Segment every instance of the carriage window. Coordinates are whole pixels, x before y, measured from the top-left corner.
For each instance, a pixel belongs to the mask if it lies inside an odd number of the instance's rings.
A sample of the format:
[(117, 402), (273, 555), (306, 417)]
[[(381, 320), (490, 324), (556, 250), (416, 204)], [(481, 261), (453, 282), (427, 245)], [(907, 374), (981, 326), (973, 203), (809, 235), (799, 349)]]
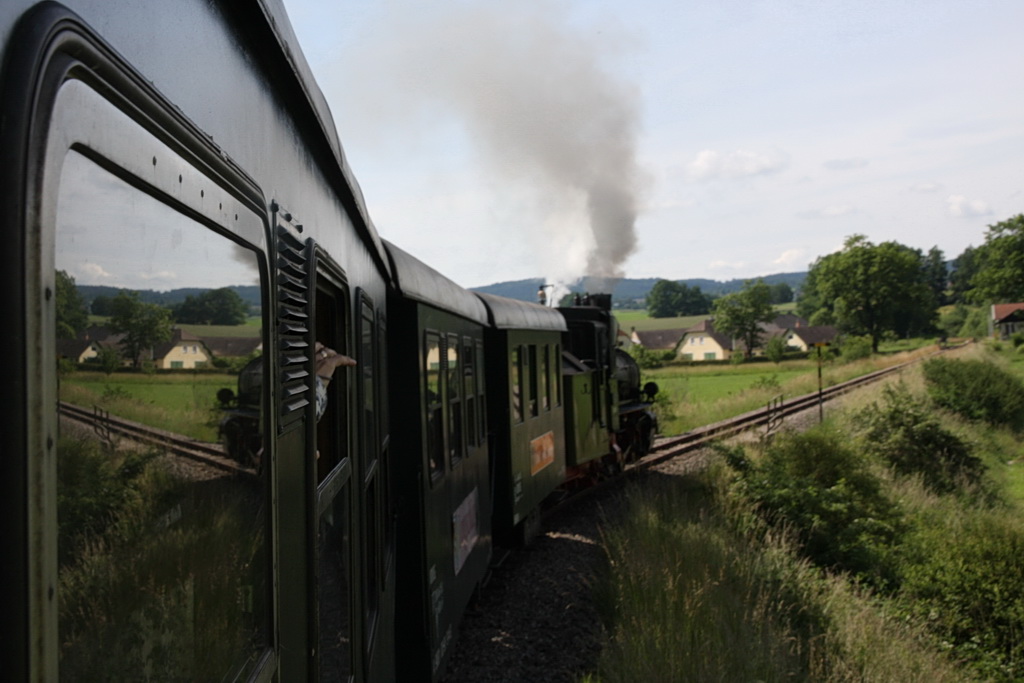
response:
[(426, 410), (426, 444), (428, 463), (432, 481), (443, 475), (444, 451), (442, 427), (441, 358), (440, 337), (435, 333), (428, 332), (425, 336), (424, 355), (424, 369), (426, 380), (424, 403)]
[(477, 424), (476, 396), (477, 392), (474, 357), (474, 347), (470, 338), (463, 338), (463, 353), (462, 351), (464, 383), (466, 432), (468, 446), (478, 446), (480, 442)]
[(512, 398), (512, 419), (513, 423), (520, 423), (524, 421), (524, 416), (522, 406), (523, 368), (524, 358), (523, 347), (519, 346), (514, 346), (511, 351), (510, 366), (510, 375)]
[(560, 370), (561, 368), (561, 353), (559, 345), (554, 345), (553, 361), (551, 365), (551, 376), (550, 383), (553, 388), (554, 400), (555, 407), (562, 405), (562, 390)]
[(529, 377), (530, 381), (529, 388), (529, 408), (531, 417), (536, 417), (538, 414), (538, 376), (537, 349), (536, 345), (529, 345)]
[[(270, 641), (270, 565), (268, 553), (266, 487), (261, 466), (263, 397), (261, 277), (256, 253), (109, 173), (79, 153), (70, 152), (61, 171), (56, 216), (56, 339), (60, 434), (57, 449), (60, 676), (62, 680), (134, 679), (169, 680), (233, 680), (247, 677)], [(161, 441), (145, 440), (136, 434), (165, 434)], [(212, 193), (210, 188), (183, 187), (183, 191)]]
[[(487, 427), (486, 422), (487, 416), (487, 412), (485, 392), (485, 382), (482, 375), (477, 382), (479, 426), (479, 443), (486, 444), (487, 436)], [(478, 341), (476, 345), (476, 366), (482, 370), (484, 367), (484, 353), (482, 343)]]
[[(364, 571), (365, 633), (372, 633), (379, 605), (379, 587), (378, 580), (381, 557), (378, 486), (379, 474), (378, 461), (379, 443), (377, 439), (374, 384), (376, 363), (375, 320), (373, 308), (363, 300), (360, 330), (361, 345), (359, 361), (362, 379), (364, 446), (365, 462), (361, 473), (363, 478), (363, 498), (364, 537), (365, 547), (363, 551)], [(366, 641), (366, 648), (372, 647), (371, 638)]]
[(540, 387), (541, 407), (544, 412), (548, 412), (551, 406), (549, 377), (550, 373), (550, 345), (545, 344), (542, 349), (541, 367), (538, 374), (541, 385)]
[(447, 347), (447, 383), (449, 410), (448, 417), (448, 437), (450, 458), (452, 467), (461, 461), (463, 448), (462, 435), (461, 374), (459, 358), (459, 338), (455, 335), (449, 335)]

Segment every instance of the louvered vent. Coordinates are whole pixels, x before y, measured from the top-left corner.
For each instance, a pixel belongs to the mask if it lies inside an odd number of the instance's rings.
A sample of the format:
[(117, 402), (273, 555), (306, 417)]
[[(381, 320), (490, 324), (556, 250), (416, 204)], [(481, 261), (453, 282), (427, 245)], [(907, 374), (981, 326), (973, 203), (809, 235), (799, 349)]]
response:
[[(301, 419), (305, 408), (313, 399), (312, 377), (309, 370), (311, 361), (311, 322), (310, 318), (311, 300), (309, 289), (310, 276), (309, 271), (311, 261), (306, 246), (283, 226), (277, 225), (277, 260), (276, 267), (278, 300), (277, 311), (278, 348), (280, 356), (280, 430), (284, 430)], [(285, 212), (280, 218), (291, 219)]]

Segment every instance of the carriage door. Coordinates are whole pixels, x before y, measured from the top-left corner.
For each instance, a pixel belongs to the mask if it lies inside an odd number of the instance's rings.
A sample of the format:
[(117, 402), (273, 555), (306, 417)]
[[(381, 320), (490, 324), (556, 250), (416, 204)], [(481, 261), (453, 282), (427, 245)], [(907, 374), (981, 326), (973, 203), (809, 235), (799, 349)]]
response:
[[(360, 623), (353, 618), (353, 557), (354, 519), (351, 486), (353, 467), (351, 455), (350, 407), (354, 381), (351, 369), (341, 367), (334, 372), (331, 381), (326, 383), (327, 405), (315, 428), (315, 450), (313, 469), (315, 478), (316, 562), (316, 618), (319, 641), (316, 651), (316, 661), (320, 681), (348, 681), (355, 671), (353, 660), (357, 653), (354, 648), (360, 639), (353, 637), (353, 627)], [(318, 253), (314, 312), (316, 340), (342, 354), (354, 356), (350, 343), (348, 291), (341, 270), (330, 263), (324, 255)]]

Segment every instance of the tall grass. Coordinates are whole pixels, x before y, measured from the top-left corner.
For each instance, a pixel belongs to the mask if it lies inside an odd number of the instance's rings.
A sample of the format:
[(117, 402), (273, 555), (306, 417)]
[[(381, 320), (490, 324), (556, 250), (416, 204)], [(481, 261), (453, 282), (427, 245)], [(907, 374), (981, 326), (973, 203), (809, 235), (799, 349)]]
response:
[(717, 500), (713, 481), (701, 489), (676, 479), (630, 489), (626, 521), (606, 534), (611, 570), (600, 594), (613, 636), (603, 652), (597, 672), (583, 680), (594, 682), (673, 681), (965, 681), (971, 677), (920, 644), (920, 634), (903, 622), (885, 613), (870, 597), (838, 578), (828, 577), (795, 556), (784, 534), (739, 532)]
[[(777, 440), (771, 448), (730, 449), (706, 471), (691, 478), (645, 481), (628, 492), (628, 514), (605, 534), (611, 569), (600, 593), (611, 637), (591, 681), (805, 680), (810, 681), (1024, 681), (1024, 494), (1011, 483), (1024, 461), (1024, 446), (1013, 432), (963, 418), (929, 404), (920, 370), (912, 370), (898, 387), (867, 392), (817, 435)], [(993, 358), (991, 349), (977, 348), (963, 352), (969, 358)]]

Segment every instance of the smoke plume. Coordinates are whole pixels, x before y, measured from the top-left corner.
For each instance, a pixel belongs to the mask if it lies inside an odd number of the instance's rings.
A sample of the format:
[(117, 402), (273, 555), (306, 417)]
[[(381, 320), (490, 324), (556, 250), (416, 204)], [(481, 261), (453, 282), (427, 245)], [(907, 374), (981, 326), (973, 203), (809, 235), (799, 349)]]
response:
[(505, 198), (528, 199), (530, 209), (522, 216), (522, 233), (537, 240), (538, 266), (551, 281), (569, 282), (584, 277), (612, 280), (623, 276), (623, 264), (636, 248), (635, 229), (642, 179), (636, 156), (639, 95), (603, 67), (602, 60), (620, 48), (612, 32), (574, 28), (564, 5), (554, 0), (515, 3), (461, 2), (392, 5), (387, 24), (374, 34), (375, 48), (364, 63), (379, 81), (394, 84), (403, 101), (394, 109), (406, 117), (414, 110), (445, 108), (456, 114), (488, 173), (504, 187), (512, 184)]

